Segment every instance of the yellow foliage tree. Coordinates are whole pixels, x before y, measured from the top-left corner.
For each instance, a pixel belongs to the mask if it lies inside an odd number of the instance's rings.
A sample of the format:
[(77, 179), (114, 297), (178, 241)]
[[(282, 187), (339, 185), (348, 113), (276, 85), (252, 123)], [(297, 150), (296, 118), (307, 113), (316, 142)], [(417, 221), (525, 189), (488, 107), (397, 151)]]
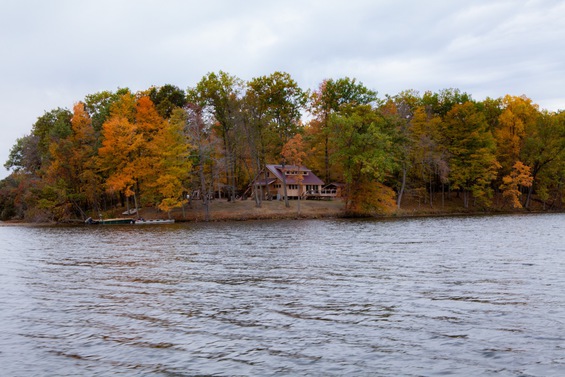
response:
[(192, 167), (189, 157), (190, 146), (185, 137), (182, 125), (178, 122), (170, 121), (165, 123), (164, 127), (156, 134), (152, 145), (153, 153), (156, 158), (153, 168), (156, 179), (152, 181), (151, 187), (157, 193), (157, 204), (159, 209), (168, 212), (172, 209), (181, 206), (183, 201), (182, 193), (186, 190), (184, 183)]
[(166, 212), (182, 203), (183, 178), (187, 176), (190, 165), (187, 158), (189, 146), (185, 140), (182, 127), (178, 123), (165, 121), (159, 113), (149, 97), (141, 96), (135, 102), (131, 102), (132, 95), (125, 95), (113, 106), (110, 118), (103, 125), (103, 141), (99, 153), (100, 169), (106, 173), (106, 187), (109, 192), (123, 192), (126, 197), (131, 197), (138, 193), (144, 204), (155, 205)]
[(497, 159), (501, 165), (501, 173), (505, 175), (510, 173), (516, 161), (520, 161), (520, 154), (524, 144), (524, 140), (527, 136), (531, 128), (535, 126), (538, 113), (538, 106), (532, 103), (530, 99), (524, 96), (519, 97), (507, 95), (502, 100), (503, 111), (498, 118), (498, 125), (494, 133), (497, 146)]
[(525, 165), (518, 160), (514, 165), (511, 173), (503, 177), (503, 184), (499, 187), (503, 192), (503, 197), (508, 204), (513, 208), (522, 208), (521, 198), (522, 194), (519, 187), (531, 187), (533, 183), (533, 179), (530, 167)]
[(396, 208), (396, 195), (393, 189), (381, 183), (363, 178), (355, 183), (350, 187), (353, 188), (346, 193), (349, 197), (350, 204), (348, 208), (348, 213), (359, 215), (390, 214), (394, 212)]

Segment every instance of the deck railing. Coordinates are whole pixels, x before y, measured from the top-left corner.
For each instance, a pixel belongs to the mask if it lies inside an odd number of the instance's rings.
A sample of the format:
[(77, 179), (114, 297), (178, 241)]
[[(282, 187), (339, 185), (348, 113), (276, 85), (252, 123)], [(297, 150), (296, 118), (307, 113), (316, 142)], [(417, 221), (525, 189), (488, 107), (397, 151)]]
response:
[(335, 189), (324, 189), (320, 190), (310, 190), (303, 193), (302, 197), (309, 198), (327, 198), (336, 197), (337, 195), (337, 190)]

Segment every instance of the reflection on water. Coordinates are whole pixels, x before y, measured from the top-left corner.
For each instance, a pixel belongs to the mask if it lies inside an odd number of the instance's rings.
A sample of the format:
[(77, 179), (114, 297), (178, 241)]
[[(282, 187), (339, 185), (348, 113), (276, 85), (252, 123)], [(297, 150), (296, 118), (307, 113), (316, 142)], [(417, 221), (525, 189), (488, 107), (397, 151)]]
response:
[(565, 215), (538, 215), (381, 221), (328, 220), (318, 221), (283, 221), (172, 225), (151, 227), (0, 227), (0, 363), (6, 376), (49, 375), (289, 375), (455, 375), (560, 376), (565, 374)]

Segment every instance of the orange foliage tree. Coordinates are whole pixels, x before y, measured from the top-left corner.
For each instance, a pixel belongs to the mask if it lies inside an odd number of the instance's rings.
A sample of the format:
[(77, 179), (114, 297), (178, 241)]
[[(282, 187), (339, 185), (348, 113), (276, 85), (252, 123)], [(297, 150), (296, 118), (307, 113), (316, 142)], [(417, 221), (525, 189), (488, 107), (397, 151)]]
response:
[(503, 177), (503, 183), (500, 187), (503, 193), (503, 197), (508, 204), (513, 208), (522, 208), (521, 199), (522, 193), (520, 189), (522, 187), (527, 188), (532, 186), (533, 180), (530, 167), (525, 165), (518, 160), (514, 165), (511, 173)]

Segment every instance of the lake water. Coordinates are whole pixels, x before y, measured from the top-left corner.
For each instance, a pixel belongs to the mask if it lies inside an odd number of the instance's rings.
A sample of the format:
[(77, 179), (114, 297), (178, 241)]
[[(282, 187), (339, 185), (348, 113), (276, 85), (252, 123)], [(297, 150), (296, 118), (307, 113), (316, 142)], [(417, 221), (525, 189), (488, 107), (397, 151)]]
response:
[(565, 214), (389, 220), (320, 220), (174, 224), (157, 226), (0, 227), (0, 376), (93, 376), (97, 375), (154, 376), (230, 375), (391, 376), (565, 376)]

